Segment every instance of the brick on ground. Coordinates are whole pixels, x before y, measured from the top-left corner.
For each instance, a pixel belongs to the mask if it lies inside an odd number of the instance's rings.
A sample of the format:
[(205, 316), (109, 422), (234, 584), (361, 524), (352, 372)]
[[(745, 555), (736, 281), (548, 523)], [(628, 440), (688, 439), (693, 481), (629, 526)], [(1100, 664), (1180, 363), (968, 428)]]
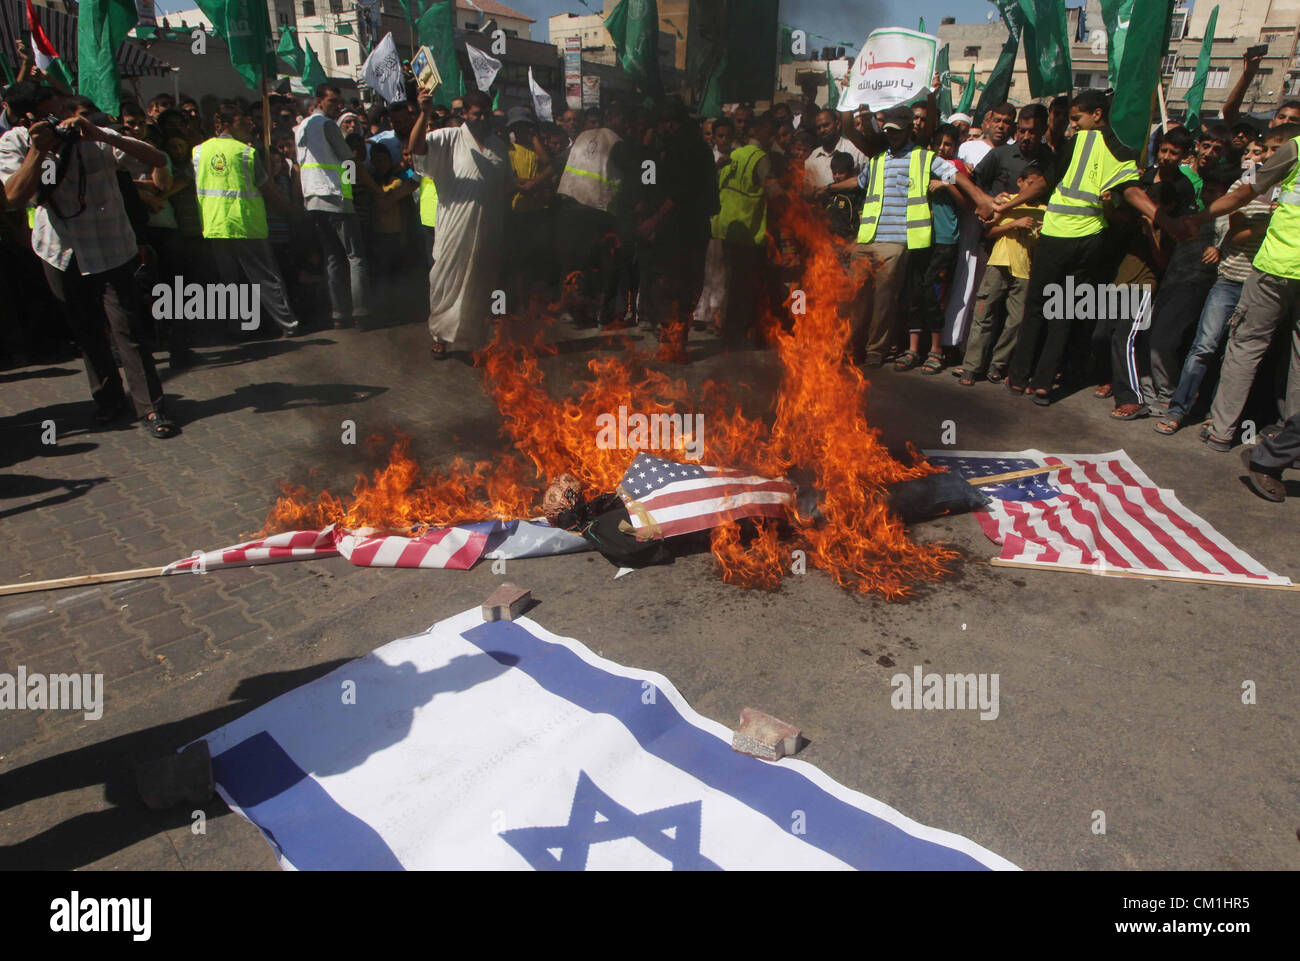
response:
[(732, 747), (735, 751), (771, 761), (796, 753), (801, 745), (801, 733), (795, 726), (752, 708), (743, 708), (740, 723), (733, 735)]

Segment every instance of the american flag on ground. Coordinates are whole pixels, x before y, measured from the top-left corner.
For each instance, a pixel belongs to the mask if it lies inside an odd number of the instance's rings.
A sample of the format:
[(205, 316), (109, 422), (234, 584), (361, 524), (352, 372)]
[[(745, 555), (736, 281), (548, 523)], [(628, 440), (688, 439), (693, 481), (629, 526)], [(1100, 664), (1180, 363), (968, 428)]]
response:
[(586, 542), (578, 536), (536, 521), (487, 521), (427, 530), (417, 536), (344, 529), (331, 525), (323, 529), (286, 532), (178, 560), (167, 567), (163, 574), (198, 572), (224, 567), (246, 566), (340, 556), (358, 566), (467, 570), (483, 557), (512, 559), (588, 549)]
[(1268, 570), (1180, 503), (1172, 491), (1159, 488), (1121, 451), (1095, 455), (1059, 455), (1027, 450), (1018, 452), (924, 451), (929, 462), (973, 478), (1052, 464), (1072, 465), (1052, 473), (982, 489), (994, 499), (988, 508), (975, 514), (985, 534), (1001, 547), (1000, 560), (1105, 573), (1107, 569), (1163, 576), (1189, 577), (1209, 581), (1289, 585), (1291, 581)]
[(730, 520), (756, 516), (784, 517), (794, 501), (794, 487), (788, 481), (748, 475), (744, 471), (673, 462), (639, 452), (620, 483), (619, 492), (627, 504), (632, 525), (638, 530), (647, 529), (666, 537), (712, 528)]

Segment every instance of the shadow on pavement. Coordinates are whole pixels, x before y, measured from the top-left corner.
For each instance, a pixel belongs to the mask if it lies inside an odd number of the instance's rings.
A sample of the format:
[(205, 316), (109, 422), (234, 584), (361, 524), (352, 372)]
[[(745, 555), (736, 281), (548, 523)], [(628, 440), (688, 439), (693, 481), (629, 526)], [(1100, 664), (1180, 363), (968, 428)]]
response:
[(239, 387), (232, 394), (205, 400), (192, 400), (176, 393), (168, 397), (167, 410), (172, 419), (183, 426), (204, 418), (249, 408), (255, 413), (269, 413), (301, 408), (330, 406), (363, 402), (383, 394), (389, 388), (382, 386), (338, 384), (291, 384), (283, 382), (267, 382)]
[(63, 492), (37, 501), (0, 510), (0, 520), (25, 512), (50, 507), (75, 499), (99, 484), (106, 482), (110, 478), (104, 477), (64, 480), (16, 474), (0, 474), (0, 500), (31, 496), (57, 490)]

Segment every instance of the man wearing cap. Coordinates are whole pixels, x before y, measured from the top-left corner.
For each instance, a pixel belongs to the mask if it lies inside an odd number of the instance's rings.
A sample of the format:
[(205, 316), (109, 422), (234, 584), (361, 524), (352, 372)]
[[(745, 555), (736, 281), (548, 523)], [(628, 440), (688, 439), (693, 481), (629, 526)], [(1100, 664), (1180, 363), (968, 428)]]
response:
[(929, 192), (931, 178), (956, 185), (973, 200), (981, 216), (992, 215), (992, 200), (953, 165), (925, 147), (909, 142), (913, 111), (907, 106), (895, 106), (884, 112), (882, 127), (888, 145), (858, 176), (830, 185), (829, 190), (864, 189), (865, 196), (851, 270), (862, 287), (853, 309), (851, 345), (855, 361), (871, 367), (882, 367), (886, 351), (893, 346), (897, 316), (894, 310), (906, 277), (915, 279), (907, 286), (920, 288), (933, 244)]

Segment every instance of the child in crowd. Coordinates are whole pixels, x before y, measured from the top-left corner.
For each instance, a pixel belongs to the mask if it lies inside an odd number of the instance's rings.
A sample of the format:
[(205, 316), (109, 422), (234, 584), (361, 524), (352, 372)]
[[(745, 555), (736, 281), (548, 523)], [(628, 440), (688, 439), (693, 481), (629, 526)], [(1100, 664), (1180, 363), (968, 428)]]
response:
[(405, 229), (404, 216), (406, 208), (405, 199), (415, 192), (416, 184), (402, 176), (400, 168), (393, 163), (391, 153), (386, 150), (372, 151), (371, 164), (375, 183), (378, 189), (372, 211), (371, 228), (371, 244), (376, 276), (390, 275), (400, 264), (402, 257), (402, 241)]
[[(1007, 366), (1014, 350), (1024, 312), (1033, 249), (1046, 207), (1040, 203), (1031, 203), (1005, 209), (996, 225), (988, 230), (986, 237), (994, 242), (976, 297), (976, 309), (962, 364), (955, 372), (963, 386), (971, 386), (984, 375), (990, 383), (1000, 383), (1005, 377)], [(1046, 184), (1046, 173), (1037, 162), (1030, 162), (1017, 178), (1018, 195), (1042, 191)]]
[[(825, 197), (825, 211), (831, 231), (835, 236), (850, 240), (856, 236), (863, 194), (863, 190), (856, 189), (849, 191), (828, 193)], [(838, 151), (831, 156), (831, 169), (834, 183), (851, 178), (854, 174), (854, 159), (848, 152)]]

